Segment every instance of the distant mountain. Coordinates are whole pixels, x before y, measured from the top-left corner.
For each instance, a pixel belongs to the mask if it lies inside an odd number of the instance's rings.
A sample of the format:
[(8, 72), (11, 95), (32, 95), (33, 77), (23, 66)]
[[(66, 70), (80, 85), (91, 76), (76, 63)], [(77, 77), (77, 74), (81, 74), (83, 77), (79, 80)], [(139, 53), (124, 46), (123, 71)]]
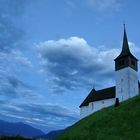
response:
[(15, 136), (19, 135), (25, 137), (34, 137), (40, 135), (44, 135), (44, 133), (40, 130), (32, 127), (32, 126), (25, 124), (21, 122), (17, 123), (5, 122), (7, 121), (0, 120), (0, 135), (6, 135)]
[(48, 133), (45, 135), (38, 136), (37, 138), (48, 140), (53, 140), (57, 137), (66, 130), (55, 130), (57, 131), (52, 131)]

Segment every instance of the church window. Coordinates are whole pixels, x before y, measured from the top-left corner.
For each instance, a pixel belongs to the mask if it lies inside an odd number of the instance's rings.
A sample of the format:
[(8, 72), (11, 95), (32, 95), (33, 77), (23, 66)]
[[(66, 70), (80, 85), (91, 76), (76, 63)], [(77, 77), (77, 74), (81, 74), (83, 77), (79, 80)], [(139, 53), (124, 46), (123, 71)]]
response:
[(94, 104), (92, 102), (91, 104), (91, 108), (93, 111), (94, 107)]
[(134, 67), (135, 65), (135, 61), (133, 60), (131, 60), (131, 63)]
[(91, 105), (92, 105), (92, 109), (93, 111), (94, 107), (93, 101)]
[(119, 62), (119, 66), (125, 65), (124, 64), (124, 60), (120, 60)]
[(123, 94), (122, 96), (122, 102), (123, 100)]
[(104, 108), (105, 106), (104, 101), (101, 101), (101, 108)]
[(123, 88), (121, 88), (121, 94), (123, 92)]

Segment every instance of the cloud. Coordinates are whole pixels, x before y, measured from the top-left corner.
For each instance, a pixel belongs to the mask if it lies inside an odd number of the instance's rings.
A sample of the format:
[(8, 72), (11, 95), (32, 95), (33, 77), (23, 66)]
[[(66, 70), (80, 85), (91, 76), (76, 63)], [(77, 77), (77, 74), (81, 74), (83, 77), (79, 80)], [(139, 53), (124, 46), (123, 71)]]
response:
[(107, 82), (106, 81), (111, 82), (113, 77), (114, 71), (114, 59), (117, 55), (119, 51), (118, 49), (108, 49), (102, 46), (98, 48), (92, 47), (87, 43), (85, 39), (77, 37), (69, 37), (71, 38), (64, 39), (60, 39), (56, 41), (54, 40), (49, 40), (45, 42), (43, 42), (37, 45), (41, 62), (42, 67), (43, 65), (43, 70), (47, 77), (49, 86), (53, 91), (53, 92), (58, 93), (67, 90), (77, 90), (83, 87), (85, 88), (90, 86), (91, 87), (94, 83), (96, 86), (100, 86)]
[(1, 0), (0, 3), (0, 32), (1, 30), (0, 37), (0, 83), (1, 83), (0, 87), (0, 91), (1, 91), (0, 95), (5, 95), (12, 96), (17, 94), (18, 93), (17, 88), (19, 88), (22, 84), (22, 88), (23, 86), (22, 82), (15, 76), (17, 71), (19, 72), (23, 68), (31, 67), (32, 65), (30, 61), (24, 56), (23, 55), (20, 51), (14, 49), (19, 45), (19, 43), (24, 33), (23, 34), (23, 30), (18, 27), (18, 23), (15, 24), (16, 21), (19, 21), (23, 13), (26, 0)]
[(27, 84), (21, 80), (20, 81), (19, 75), (18, 77), (19, 73), (23, 73), (24, 72), (32, 69), (32, 64), (20, 51), (12, 50), (9, 52), (1, 51), (0, 54), (0, 97), (4, 97), (6, 100), (10, 98), (25, 97), (30, 97), (30, 98), (34, 96), (32, 87)]
[(40, 104), (15, 104), (17, 105), (10, 103), (12, 104), (8, 104), (4, 103), (6, 104), (1, 104), (1, 112), (2, 116), (6, 116), (7, 117), (16, 119), (16, 121), (20, 121), (24, 122), (29, 123), (34, 126), (38, 126), (37, 127), (42, 129), (42, 128), (46, 130), (49, 128), (53, 129), (58, 129), (64, 128), (75, 122), (79, 119), (79, 115), (76, 113), (66, 108), (56, 104), (57, 105), (49, 104), (42, 105)]
[[(10, 70), (8, 69), (12, 69), (12, 71), (16, 71), (16, 69), (17, 67), (22, 68), (32, 68), (33, 66), (32, 67), (32, 62), (25, 56), (20, 52), (22, 51), (15, 50), (13, 49), (9, 52), (0, 52), (0, 60), (1, 66), (0, 64), (0, 69), (4, 69), (5, 72), (6, 70), (9, 74)], [(18, 68), (17, 70), (19, 70)]]
[(72, 15), (70, 14), (74, 13), (74, 11), (75, 11), (77, 7), (75, 2), (71, 0), (69, 0), (65, 2), (65, 6), (66, 5), (64, 9), (66, 14), (68, 15)]
[(98, 11), (103, 12), (101, 11), (111, 10), (115, 10), (115, 11), (120, 9), (121, 5), (120, 0), (88, 0), (89, 5)]
[(15, 26), (15, 21), (19, 21), (24, 10), (24, 8), (26, 1), (22, 0), (1, 0), (0, 3), (0, 32), (1, 30), (0, 39), (0, 51), (9, 51), (14, 47), (18, 46), (19, 42), (23, 36), (24, 33), (23, 30), (18, 27), (17, 28), (17, 23)]
[(30, 87), (23, 82), (19, 80), (15, 77), (14, 76), (2, 75), (1, 73), (0, 78), (0, 96), (5, 97), (6, 100), (10, 98), (13, 98), (14, 99), (18, 97), (23, 97), (21, 98), (29, 97), (31, 98), (32, 93), (33, 95), (32, 91), (33, 92), (31, 87)]
[(19, 65), (20, 63), (20, 66), (24, 67), (22, 66), (27, 67), (28, 67), (32, 68), (33, 66), (31, 61), (21, 53), (21, 51), (16, 50), (12, 50), (11, 55), (10, 53), (11, 57), (11, 60), (13, 58)]
[(132, 54), (133, 53), (138, 56), (138, 55), (140, 52), (140, 47), (139, 47), (134, 43), (130, 41), (128, 42), (131, 52), (132, 50)]
[(27, 3), (27, 0), (0, 0), (0, 32), (1, 30), (0, 37), (0, 105), (4, 102), (11, 102), (14, 100), (24, 102), (31, 99), (36, 99), (42, 97), (36, 93), (32, 85), (28, 84), (29, 80), (28, 81), (28, 76), (32, 71), (33, 66), (31, 62), (24, 54), (24, 50), (22, 50), (23, 45), (21, 45), (22, 43), (23, 36), (25, 35), (21, 25), (22, 20), (22, 16), (24, 12), (24, 9)]

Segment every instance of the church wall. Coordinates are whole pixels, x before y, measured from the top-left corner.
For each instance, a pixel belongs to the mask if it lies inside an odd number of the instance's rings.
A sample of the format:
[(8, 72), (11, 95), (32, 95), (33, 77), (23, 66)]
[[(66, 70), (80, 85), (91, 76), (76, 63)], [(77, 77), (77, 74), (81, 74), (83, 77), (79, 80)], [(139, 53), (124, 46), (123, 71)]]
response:
[(80, 117), (81, 119), (97, 111), (101, 109), (115, 104), (115, 98), (111, 99), (108, 99), (104, 100), (96, 101), (89, 103), (89, 105), (88, 106), (84, 106), (80, 108)]
[(139, 93), (138, 86), (138, 80), (137, 71), (136, 71), (129, 67), (126, 67), (126, 68), (116, 71), (116, 97), (119, 98), (119, 101), (123, 101), (135, 96)]

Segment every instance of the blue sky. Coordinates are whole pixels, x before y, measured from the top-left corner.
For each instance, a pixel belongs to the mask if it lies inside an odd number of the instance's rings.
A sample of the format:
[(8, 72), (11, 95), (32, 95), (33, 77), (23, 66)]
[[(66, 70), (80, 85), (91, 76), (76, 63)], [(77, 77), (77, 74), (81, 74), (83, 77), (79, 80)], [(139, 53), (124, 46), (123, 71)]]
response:
[(115, 85), (114, 60), (121, 50), (123, 33), (123, 23), (125, 23), (131, 52), (140, 60), (140, 43), (139, 38), (140, 34), (140, 30), (139, 26), (140, 22), (139, 15), (140, 11), (139, 6), (140, 2), (138, 0), (134, 1), (130, 0), (58, 0), (0, 0), (0, 104), (1, 108), (0, 113), (0, 119), (11, 121), (21, 121), (41, 129), (45, 132), (56, 129), (64, 128), (76, 122), (79, 118), (79, 105), (88, 94), (93, 87), (99, 89)]

